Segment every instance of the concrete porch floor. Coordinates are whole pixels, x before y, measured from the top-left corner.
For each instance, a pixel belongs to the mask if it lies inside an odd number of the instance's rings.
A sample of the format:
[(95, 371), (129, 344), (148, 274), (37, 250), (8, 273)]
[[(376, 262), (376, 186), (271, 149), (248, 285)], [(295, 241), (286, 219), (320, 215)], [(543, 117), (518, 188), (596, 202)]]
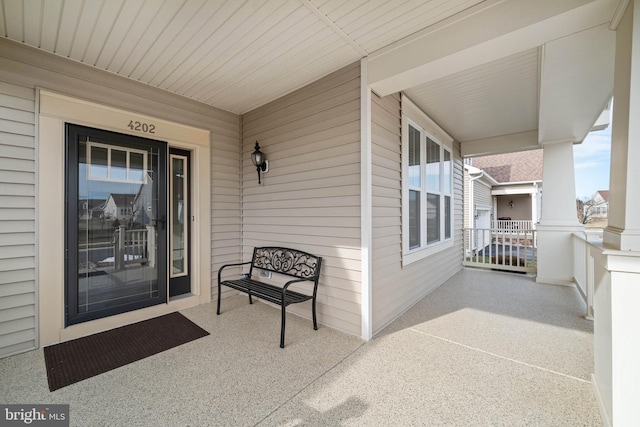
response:
[(449, 426), (592, 426), (602, 425), (589, 379), (593, 368), (592, 323), (584, 319), (584, 303), (575, 288), (537, 284), (528, 276), (466, 269), (453, 277), (367, 343), (321, 325), (313, 332), (310, 321), (293, 315), (287, 317), (286, 349), (279, 349), (279, 310), (258, 302), (250, 307), (245, 296), (223, 299), (221, 316), (216, 316), (214, 303), (186, 310), (182, 313), (211, 333), (206, 337), (62, 389), (49, 393), (42, 349), (0, 360), (0, 403), (70, 403), (71, 426), (388, 426), (392, 425)]

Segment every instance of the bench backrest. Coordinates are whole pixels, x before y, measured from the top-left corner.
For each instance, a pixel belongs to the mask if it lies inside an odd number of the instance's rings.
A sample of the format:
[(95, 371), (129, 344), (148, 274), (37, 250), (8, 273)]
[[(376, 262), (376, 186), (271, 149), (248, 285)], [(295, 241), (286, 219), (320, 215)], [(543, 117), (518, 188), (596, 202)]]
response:
[(255, 247), (251, 265), (251, 269), (256, 268), (287, 275), (312, 281), (317, 285), (319, 278), (322, 258), (305, 252), (289, 248), (275, 247)]

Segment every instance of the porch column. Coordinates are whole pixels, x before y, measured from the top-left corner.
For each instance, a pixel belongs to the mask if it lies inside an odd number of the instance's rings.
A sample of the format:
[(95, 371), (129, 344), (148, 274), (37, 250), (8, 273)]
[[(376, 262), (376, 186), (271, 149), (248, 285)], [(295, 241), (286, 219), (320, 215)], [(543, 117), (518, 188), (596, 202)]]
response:
[(585, 229), (577, 220), (575, 204), (575, 185), (573, 155), (573, 141), (562, 141), (560, 142), (548, 142), (543, 145), (543, 177), (542, 208), (540, 223), (537, 227), (537, 244), (538, 250), (537, 281), (543, 283), (565, 285), (573, 284), (573, 252), (572, 233)]
[(538, 219), (538, 184), (534, 183), (534, 188), (531, 194), (531, 211), (532, 229), (536, 229), (536, 226)]
[(633, 26), (640, 13), (640, 3), (632, 1), (617, 30), (613, 120), (611, 150), (610, 195), (608, 222), (604, 235), (604, 244), (622, 250), (640, 251), (640, 192), (638, 186), (640, 182), (640, 168), (637, 163), (640, 158), (640, 121), (638, 117), (640, 110), (640, 22)]
[(636, 425), (640, 419), (640, 362), (640, 322), (638, 311), (640, 296), (640, 170), (637, 163), (640, 158), (640, 34), (640, 0), (631, 0), (626, 8), (618, 10), (619, 22), (611, 22), (616, 31), (616, 43), (611, 155), (610, 194), (608, 225), (604, 233), (604, 250), (602, 258), (597, 260), (594, 299), (594, 368), (593, 384), (605, 424), (619, 426)]

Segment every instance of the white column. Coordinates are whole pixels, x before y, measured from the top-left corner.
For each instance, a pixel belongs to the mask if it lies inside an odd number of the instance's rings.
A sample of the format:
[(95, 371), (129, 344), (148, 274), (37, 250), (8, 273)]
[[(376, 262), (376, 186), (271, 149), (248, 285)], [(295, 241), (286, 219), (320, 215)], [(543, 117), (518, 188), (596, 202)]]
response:
[(494, 228), (497, 226), (498, 216), (498, 203), (497, 198), (496, 196), (492, 196), (493, 213), (493, 217), (492, 228)]
[(603, 258), (598, 261), (602, 268), (596, 271), (594, 301), (594, 368), (593, 385), (605, 424), (618, 426), (637, 425), (640, 418), (640, 321), (638, 310), (640, 295), (640, 169), (638, 163), (640, 156), (640, 34), (640, 0), (631, 0), (626, 8), (616, 30), (616, 52), (610, 183), (609, 226), (605, 229)]
[(531, 213), (532, 229), (535, 229), (538, 218), (538, 201), (537, 197), (538, 189), (538, 185), (534, 183), (534, 188), (531, 194)]
[(368, 60), (365, 56), (361, 61), (360, 89), (361, 103), (361, 210), (361, 339), (370, 340), (373, 335), (373, 269), (372, 265), (373, 255), (373, 234), (372, 229), (373, 225), (372, 208), (373, 204), (372, 197), (372, 141), (371, 118), (371, 90), (368, 85)]
[(537, 237), (538, 248), (537, 281), (543, 283), (565, 285), (573, 284), (573, 252), (572, 233), (585, 229), (577, 220), (575, 204), (575, 185), (573, 155), (573, 141), (563, 141), (543, 144), (543, 178), (542, 211)]
[(638, 118), (640, 113), (640, 22), (636, 23), (639, 18), (640, 5), (632, 1), (617, 31), (613, 118), (611, 150), (610, 194), (608, 224), (604, 234), (604, 240), (606, 244), (621, 250), (640, 250), (640, 166), (640, 122)]

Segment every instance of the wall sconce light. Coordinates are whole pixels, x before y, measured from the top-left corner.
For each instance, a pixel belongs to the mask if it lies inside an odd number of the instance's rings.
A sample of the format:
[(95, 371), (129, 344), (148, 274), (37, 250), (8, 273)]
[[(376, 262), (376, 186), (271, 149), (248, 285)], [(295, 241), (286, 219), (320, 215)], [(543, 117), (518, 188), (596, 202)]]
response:
[(511, 200), (509, 203), (510, 208), (511, 208), (513, 209), (515, 205), (515, 203)]
[(268, 162), (266, 159), (264, 154), (260, 151), (260, 147), (258, 142), (256, 141), (255, 145), (255, 149), (251, 156), (252, 162), (256, 167), (258, 175), (259, 183), (261, 185), (261, 179), (260, 172), (266, 172), (268, 169)]

